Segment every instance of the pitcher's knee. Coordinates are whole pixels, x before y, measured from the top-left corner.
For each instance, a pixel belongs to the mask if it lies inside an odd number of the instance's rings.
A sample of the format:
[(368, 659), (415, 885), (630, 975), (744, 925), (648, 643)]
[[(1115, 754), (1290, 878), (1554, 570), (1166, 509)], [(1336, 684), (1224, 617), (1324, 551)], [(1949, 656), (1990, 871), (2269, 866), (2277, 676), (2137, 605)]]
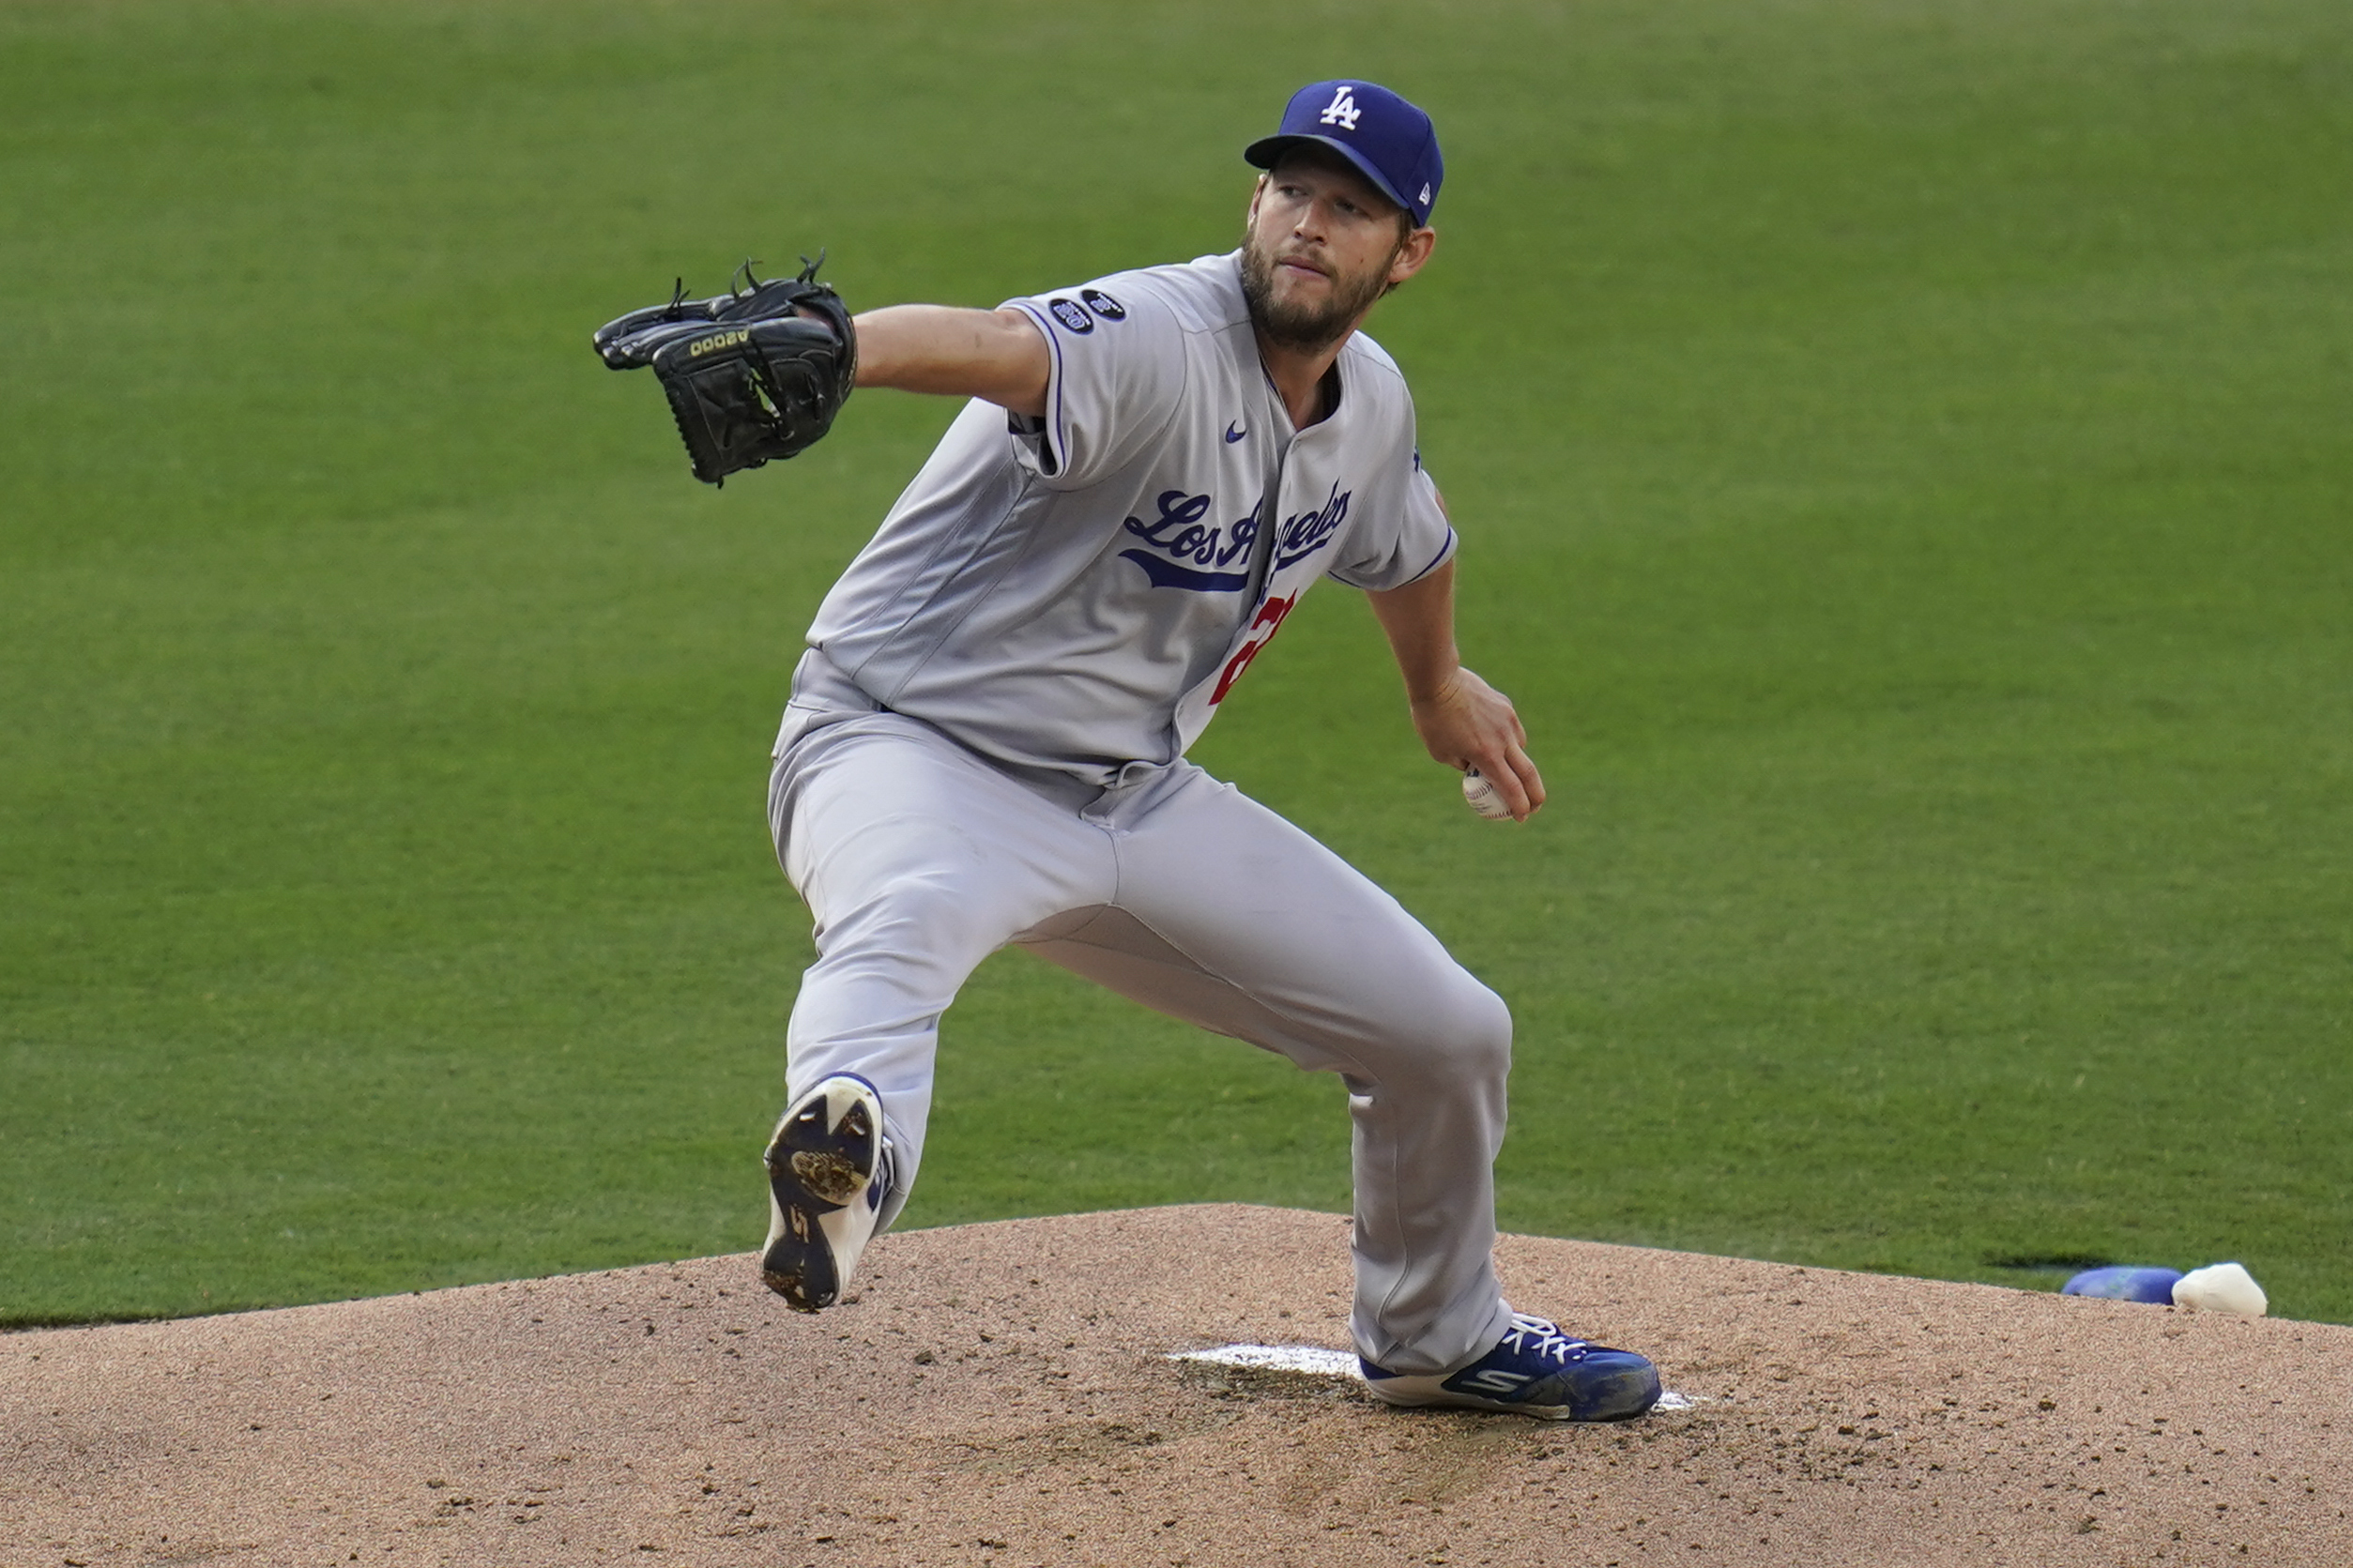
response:
[(1456, 1033), (1452, 1056), (1459, 1070), (1502, 1078), (1509, 1070), (1514, 1024), (1507, 1005), (1494, 991), (1465, 975), (1458, 1006), (1460, 1024)]
[(1459, 967), (1447, 977), (1418, 991), (1412, 1005), (1396, 1007), (1383, 1014), (1380, 1046), (1395, 1064), (1387, 1075), (1392, 1081), (1421, 1076), (1437, 1083), (1489, 1079), (1500, 1083), (1508, 1073), (1513, 1028), (1509, 1008), (1496, 993)]
[(830, 955), (851, 948), (909, 956), (978, 956), (993, 950), (1005, 939), (1004, 921), (954, 867), (896, 875), (864, 891), (857, 902), (837, 913), (830, 910), (818, 936), (820, 950)]

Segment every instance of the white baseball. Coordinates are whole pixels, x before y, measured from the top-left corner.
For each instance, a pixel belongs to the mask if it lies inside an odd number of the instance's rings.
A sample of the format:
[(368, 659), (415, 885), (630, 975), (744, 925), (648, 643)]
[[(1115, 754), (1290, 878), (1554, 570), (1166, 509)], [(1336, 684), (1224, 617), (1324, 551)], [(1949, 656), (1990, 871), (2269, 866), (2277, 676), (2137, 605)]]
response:
[(1462, 784), (1462, 794), (1467, 804), (1479, 815), (1490, 820), (1509, 820), (1511, 813), (1504, 798), (1494, 785), (1475, 769), (1466, 771)]

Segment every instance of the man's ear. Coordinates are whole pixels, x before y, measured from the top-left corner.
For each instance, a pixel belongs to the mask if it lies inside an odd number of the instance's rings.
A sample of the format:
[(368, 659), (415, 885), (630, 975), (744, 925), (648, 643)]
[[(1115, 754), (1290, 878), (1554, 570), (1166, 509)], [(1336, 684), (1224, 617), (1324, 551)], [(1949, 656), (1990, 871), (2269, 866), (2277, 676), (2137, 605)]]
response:
[(1256, 176), (1245, 213), (1245, 226), (1254, 231), (1256, 216), (1264, 191), (1267, 187), (1270, 176), (1264, 172)]
[(1415, 275), (1429, 260), (1437, 241), (1437, 233), (1434, 228), (1423, 227), (1409, 234), (1393, 258), (1387, 276), (1388, 286), (1395, 287)]

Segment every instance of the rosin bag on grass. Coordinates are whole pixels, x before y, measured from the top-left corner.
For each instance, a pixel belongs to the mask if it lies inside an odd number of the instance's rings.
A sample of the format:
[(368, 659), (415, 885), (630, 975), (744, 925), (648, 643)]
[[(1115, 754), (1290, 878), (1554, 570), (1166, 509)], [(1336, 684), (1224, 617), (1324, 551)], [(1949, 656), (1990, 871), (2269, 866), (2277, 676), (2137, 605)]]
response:
[(2169, 1298), (2177, 1306), (2262, 1317), (2268, 1311), (2268, 1297), (2240, 1263), (2233, 1261), (2215, 1264), (2191, 1271), (2173, 1285)]

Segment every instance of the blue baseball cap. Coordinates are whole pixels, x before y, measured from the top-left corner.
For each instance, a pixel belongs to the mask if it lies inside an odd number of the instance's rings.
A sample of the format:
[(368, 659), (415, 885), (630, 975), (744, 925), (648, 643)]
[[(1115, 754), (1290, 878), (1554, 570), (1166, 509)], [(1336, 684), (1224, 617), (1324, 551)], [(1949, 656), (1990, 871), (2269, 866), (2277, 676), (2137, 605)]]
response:
[(1246, 162), (1262, 169), (1272, 169), (1289, 150), (1306, 142), (1325, 146), (1343, 156), (1382, 191), (1412, 215), (1417, 226), (1426, 225), (1444, 176), (1443, 162), (1430, 116), (1409, 100), (1376, 84), (1344, 80), (1315, 83), (1296, 92), (1288, 103), (1277, 133), (1254, 142), (1244, 150)]

